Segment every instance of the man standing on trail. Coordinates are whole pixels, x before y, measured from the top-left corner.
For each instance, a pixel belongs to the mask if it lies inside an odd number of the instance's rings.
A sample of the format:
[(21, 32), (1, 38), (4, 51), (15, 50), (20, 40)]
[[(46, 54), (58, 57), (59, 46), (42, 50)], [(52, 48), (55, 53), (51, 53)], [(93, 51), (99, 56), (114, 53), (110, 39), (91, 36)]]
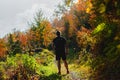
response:
[(66, 56), (68, 53), (66, 45), (66, 41), (62, 36), (61, 38), (60, 33), (58, 30), (56, 33), (57, 37), (53, 40), (53, 48), (55, 51), (56, 58), (57, 62), (58, 70), (58, 74), (61, 74), (61, 65), (60, 61), (61, 57), (64, 63), (64, 65), (67, 71), (67, 74), (69, 74), (68, 65), (66, 60)]

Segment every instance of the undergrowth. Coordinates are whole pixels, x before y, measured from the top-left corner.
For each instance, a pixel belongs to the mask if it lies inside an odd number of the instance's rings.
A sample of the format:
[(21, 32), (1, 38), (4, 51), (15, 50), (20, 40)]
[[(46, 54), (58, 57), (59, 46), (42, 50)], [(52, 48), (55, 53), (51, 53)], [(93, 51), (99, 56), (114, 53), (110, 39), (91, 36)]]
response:
[(0, 79), (2, 80), (13, 79), (17, 80), (15, 79), (20, 80), (31, 80), (33, 78), (39, 79), (44, 76), (48, 76), (55, 73), (56, 71), (54, 70), (57, 70), (53, 68), (55, 68), (54, 64), (54, 60), (53, 56), (54, 57), (53, 53), (45, 49), (45, 50), (42, 51), (42, 52), (34, 54), (35, 55), (31, 56), (28, 54), (17, 54), (13, 56), (7, 56), (6, 61), (2, 62), (4, 61), (0, 62)]

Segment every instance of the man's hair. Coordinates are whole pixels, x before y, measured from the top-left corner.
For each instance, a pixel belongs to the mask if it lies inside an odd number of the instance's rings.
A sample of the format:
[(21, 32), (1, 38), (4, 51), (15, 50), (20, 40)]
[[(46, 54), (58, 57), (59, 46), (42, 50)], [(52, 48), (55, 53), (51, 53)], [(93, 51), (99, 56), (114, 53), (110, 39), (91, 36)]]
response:
[(56, 35), (59, 36), (60, 36), (60, 32), (58, 31), (56, 31)]

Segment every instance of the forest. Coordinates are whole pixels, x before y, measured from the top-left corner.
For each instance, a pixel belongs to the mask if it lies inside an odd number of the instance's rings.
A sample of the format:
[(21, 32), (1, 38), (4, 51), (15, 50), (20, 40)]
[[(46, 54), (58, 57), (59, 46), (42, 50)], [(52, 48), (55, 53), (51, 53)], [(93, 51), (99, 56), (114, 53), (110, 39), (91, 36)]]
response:
[[(13, 32), (6, 35), (2, 38), (0, 38), (0, 80), (120, 80), (120, 0), (79, 0), (75, 3), (74, 0), (63, 0), (63, 3), (59, 4), (58, 5), (57, 9), (55, 9), (54, 14), (54, 19), (50, 21), (43, 14), (42, 10), (40, 10), (35, 14), (34, 19), (33, 21), (29, 23), (30, 28), (23, 32), (16, 30), (13, 31)], [(68, 64), (70, 71), (70, 73), (66, 75), (64, 67), (62, 62), (63, 69), (62, 67), (62, 75), (57, 75), (57, 70), (54, 51), (53, 50), (51, 45), (53, 40), (56, 36), (55, 33), (58, 29), (59, 30), (64, 38), (67, 40), (69, 51), (67, 58)]]

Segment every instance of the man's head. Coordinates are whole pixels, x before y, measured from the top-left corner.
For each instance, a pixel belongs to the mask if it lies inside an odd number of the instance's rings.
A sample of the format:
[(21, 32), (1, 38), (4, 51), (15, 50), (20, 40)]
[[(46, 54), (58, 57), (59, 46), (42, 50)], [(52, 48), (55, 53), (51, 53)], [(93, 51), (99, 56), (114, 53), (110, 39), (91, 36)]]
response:
[(58, 30), (56, 33), (57, 36), (60, 36), (60, 32)]

